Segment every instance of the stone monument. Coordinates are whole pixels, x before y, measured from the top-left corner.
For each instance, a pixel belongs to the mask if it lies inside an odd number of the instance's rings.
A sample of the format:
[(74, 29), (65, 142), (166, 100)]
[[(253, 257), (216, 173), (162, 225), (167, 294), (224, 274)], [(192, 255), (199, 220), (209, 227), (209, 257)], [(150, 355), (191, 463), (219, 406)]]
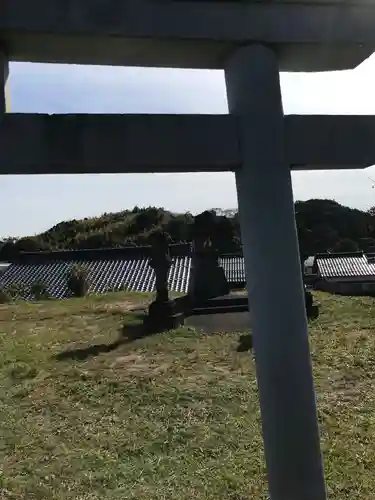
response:
[(213, 212), (205, 211), (195, 217), (192, 265), (192, 284), (190, 290), (191, 295), (196, 299), (210, 298), (227, 295), (230, 290), (223, 268), (219, 265), (219, 252), (217, 248), (217, 241), (215, 223), (216, 216)]
[(319, 315), (319, 308), (318, 304), (314, 304), (314, 299), (312, 294), (310, 290), (308, 290), (305, 285), (304, 288), (305, 296), (306, 314), (308, 319), (316, 319)]
[(155, 274), (156, 302), (166, 302), (169, 300), (168, 281), (169, 270), (172, 264), (172, 260), (169, 246), (171, 242), (171, 237), (165, 232), (161, 231), (154, 234), (153, 238), (151, 251), (152, 253), (150, 264)]
[(177, 311), (175, 301), (170, 299), (169, 294), (168, 281), (169, 271), (172, 264), (172, 259), (170, 249), (171, 238), (165, 231), (157, 231), (153, 236), (151, 250), (151, 258), (149, 262), (150, 266), (154, 271), (155, 279), (156, 296), (154, 301), (149, 306), (148, 314), (145, 318), (144, 323), (148, 330), (157, 331), (176, 328), (184, 323), (184, 315), (179, 311)]

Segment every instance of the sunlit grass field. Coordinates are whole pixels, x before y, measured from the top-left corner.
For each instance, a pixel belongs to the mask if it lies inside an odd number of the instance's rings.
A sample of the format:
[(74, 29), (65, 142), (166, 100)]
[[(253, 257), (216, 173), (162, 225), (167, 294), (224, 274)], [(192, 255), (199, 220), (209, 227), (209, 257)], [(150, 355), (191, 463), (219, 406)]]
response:
[[(32, 304), (22, 303), (0, 306), (0, 499), (57, 500), (93, 500), (126, 499), (149, 500), (219, 500), (267, 499), (267, 490), (254, 363), (252, 353), (237, 353), (238, 335), (222, 333), (207, 336), (188, 328), (138, 339), (132, 333), (140, 318), (134, 307), (144, 305), (149, 296), (120, 293), (111, 295)], [(375, 493), (375, 311), (372, 298), (334, 297), (318, 293), (322, 314), (309, 326), (328, 492), (331, 500), (373, 500)]]

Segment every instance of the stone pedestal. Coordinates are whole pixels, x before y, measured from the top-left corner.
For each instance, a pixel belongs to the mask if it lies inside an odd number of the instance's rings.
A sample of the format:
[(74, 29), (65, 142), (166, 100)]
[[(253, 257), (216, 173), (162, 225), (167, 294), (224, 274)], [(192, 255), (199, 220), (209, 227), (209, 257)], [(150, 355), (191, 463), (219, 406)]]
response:
[(174, 329), (184, 324), (184, 314), (176, 308), (176, 304), (174, 300), (155, 300), (150, 304), (147, 315), (144, 320), (144, 325), (148, 331), (155, 331), (153, 332)]
[(206, 259), (198, 260), (194, 264), (194, 271), (193, 284), (191, 292), (194, 298), (209, 298), (221, 296), (229, 294), (230, 288), (223, 268), (215, 261), (209, 259), (205, 260)]
[(316, 319), (319, 315), (319, 308), (317, 304), (314, 304), (313, 297), (312, 293), (308, 290), (305, 290), (305, 298), (306, 310), (307, 318), (310, 319)]

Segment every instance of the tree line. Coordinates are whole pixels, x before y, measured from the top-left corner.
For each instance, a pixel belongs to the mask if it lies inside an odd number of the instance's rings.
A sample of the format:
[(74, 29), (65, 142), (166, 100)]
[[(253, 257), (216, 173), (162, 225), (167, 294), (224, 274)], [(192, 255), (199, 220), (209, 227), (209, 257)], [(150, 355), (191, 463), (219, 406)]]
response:
[[(190, 242), (194, 233), (194, 217), (190, 212), (177, 214), (158, 207), (136, 208), (115, 213), (106, 213), (97, 217), (62, 222), (41, 234), (19, 238), (10, 238), (0, 241), (0, 261), (12, 260), (21, 252), (106, 248), (126, 246), (140, 246), (149, 244), (154, 232), (161, 229), (167, 232), (175, 243)], [(375, 247), (375, 208), (364, 211), (343, 206), (332, 200), (312, 199), (304, 202), (300, 201), (295, 203), (296, 220), (301, 256), (305, 257), (322, 252), (350, 252), (360, 250), (368, 251)], [(218, 248), (221, 253), (233, 253), (241, 251), (241, 240), (239, 220), (236, 212), (215, 209), (214, 230)]]

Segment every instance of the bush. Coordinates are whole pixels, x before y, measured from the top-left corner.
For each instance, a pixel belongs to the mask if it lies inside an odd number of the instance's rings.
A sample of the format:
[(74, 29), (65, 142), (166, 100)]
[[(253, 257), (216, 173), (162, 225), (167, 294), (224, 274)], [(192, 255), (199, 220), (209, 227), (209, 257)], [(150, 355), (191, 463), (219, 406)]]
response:
[(27, 286), (21, 283), (11, 283), (7, 288), (6, 292), (10, 295), (11, 299), (16, 300), (25, 298), (25, 297), (28, 293), (28, 291)]
[(47, 299), (48, 297), (48, 293), (47, 286), (44, 282), (40, 281), (35, 281), (31, 286), (31, 290), (30, 288), (31, 293), (36, 300), (40, 300)]
[(88, 278), (88, 272), (83, 266), (75, 265), (69, 269), (67, 276), (67, 285), (71, 293), (75, 297), (82, 297), (86, 295), (88, 291), (89, 287)]
[(9, 303), (12, 299), (10, 295), (7, 291), (7, 290), (0, 288), (0, 304), (4, 304)]

